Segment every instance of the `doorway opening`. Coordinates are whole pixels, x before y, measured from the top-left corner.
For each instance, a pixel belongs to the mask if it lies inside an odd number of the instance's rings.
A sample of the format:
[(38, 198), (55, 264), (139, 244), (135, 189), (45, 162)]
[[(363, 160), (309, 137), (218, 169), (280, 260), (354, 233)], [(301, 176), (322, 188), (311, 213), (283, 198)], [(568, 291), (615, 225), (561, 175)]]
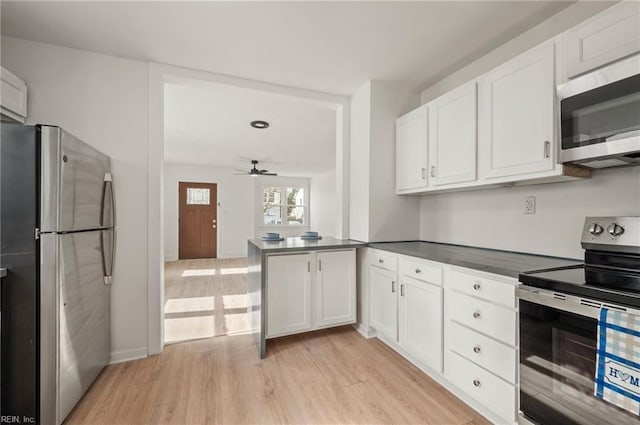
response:
[(179, 252), (178, 259), (217, 258), (217, 234), (218, 230), (217, 213), (217, 184), (211, 183), (179, 182), (179, 213), (178, 217), (179, 237)]

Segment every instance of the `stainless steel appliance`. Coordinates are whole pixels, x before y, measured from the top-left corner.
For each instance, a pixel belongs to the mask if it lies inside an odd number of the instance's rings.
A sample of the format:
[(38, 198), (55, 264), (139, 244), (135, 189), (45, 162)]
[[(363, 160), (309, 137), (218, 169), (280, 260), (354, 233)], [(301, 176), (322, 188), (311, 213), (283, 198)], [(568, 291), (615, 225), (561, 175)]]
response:
[(44, 425), (61, 424), (110, 359), (110, 289), (114, 252), (114, 201), (109, 158), (58, 127), (39, 125), (35, 126), (1, 123), (0, 129), (0, 267), (6, 268), (6, 276), (0, 281), (1, 297), (1, 414), (5, 422), (38, 423)]
[(640, 56), (637, 55), (580, 77), (559, 86), (557, 90), (560, 99), (561, 119), (561, 141), (560, 162), (568, 162), (592, 168), (602, 168), (636, 164), (640, 164)]
[(618, 309), (640, 315), (640, 217), (599, 217), (585, 219), (581, 245), (586, 249), (584, 265), (522, 274), (518, 277), (522, 283), (517, 291), (519, 299), (520, 355), (520, 400), (521, 422), (549, 425), (594, 424), (640, 424), (640, 418), (607, 402), (593, 396), (595, 382), (598, 316), (601, 308)]

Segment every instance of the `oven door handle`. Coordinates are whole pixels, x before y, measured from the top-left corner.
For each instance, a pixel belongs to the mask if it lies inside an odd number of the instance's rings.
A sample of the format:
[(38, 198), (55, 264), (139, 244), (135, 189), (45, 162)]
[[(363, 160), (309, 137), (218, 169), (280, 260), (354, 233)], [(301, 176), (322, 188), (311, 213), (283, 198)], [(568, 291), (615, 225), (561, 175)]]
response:
[(603, 305), (599, 302), (563, 294), (561, 298), (554, 296), (554, 292), (546, 290), (520, 285), (516, 292), (519, 299), (564, 311), (591, 318), (598, 319), (600, 315), (600, 307), (610, 307)]

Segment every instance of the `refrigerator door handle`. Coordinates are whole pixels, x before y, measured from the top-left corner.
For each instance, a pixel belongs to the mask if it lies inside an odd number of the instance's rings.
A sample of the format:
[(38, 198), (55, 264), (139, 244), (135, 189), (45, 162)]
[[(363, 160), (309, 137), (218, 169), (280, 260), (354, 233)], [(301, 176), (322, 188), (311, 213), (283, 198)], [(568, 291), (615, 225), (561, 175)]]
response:
[(115, 255), (115, 231), (112, 229), (102, 231), (100, 235), (101, 243), (101, 250), (103, 270), (104, 280), (104, 285), (109, 285), (112, 283), (112, 279)]
[(105, 173), (102, 193), (101, 202), (101, 210), (100, 225), (103, 227), (114, 227), (115, 216), (114, 195), (112, 176), (111, 173)]

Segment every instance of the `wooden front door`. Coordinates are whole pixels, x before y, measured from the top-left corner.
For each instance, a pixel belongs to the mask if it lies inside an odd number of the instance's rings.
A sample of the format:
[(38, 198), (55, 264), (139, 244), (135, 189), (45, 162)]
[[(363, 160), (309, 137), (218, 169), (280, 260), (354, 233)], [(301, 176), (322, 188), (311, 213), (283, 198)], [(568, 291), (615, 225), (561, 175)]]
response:
[(217, 258), (217, 184), (207, 183), (179, 182), (179, 259), (204, 258)]

